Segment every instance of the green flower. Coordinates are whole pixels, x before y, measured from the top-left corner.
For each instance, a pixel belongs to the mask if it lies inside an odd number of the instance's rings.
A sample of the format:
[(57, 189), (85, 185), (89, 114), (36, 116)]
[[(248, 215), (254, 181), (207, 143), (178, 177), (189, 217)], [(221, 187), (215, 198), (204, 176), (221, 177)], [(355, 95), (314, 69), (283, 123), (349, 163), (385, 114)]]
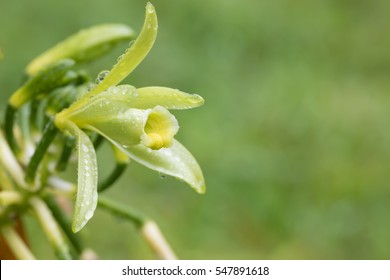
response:
[(199, 193), (205, 193), (205, 184), (201, 169), (196, 161), (189, 151), (174, 138), (179, 128), (178, 122), (169, 110), (194, 108), (202, 105), (205, 101), (199, 95), (185, 93), (175, 89), (160, 87), (150, 87), (138, 88), (128, 85), (116, 85), (121, 81), (140, 63), (150, 50), (155, 40), (157, 33), (157, 18), (153, 5), (147, 3), (145, 21), (140, 34), (137, 39), (100, 83), (66, 109), (57, 114), (55, 118), (55, 124), (62, 131), (74, 135), (78, 140), (78, 185), (73, 224), (73, 231), (79, 231), (93, 215), (97, 202), (97, 164), (95, 151), (90, 139), (84, 130), (96, 132), (108, 140), (132, 159), (151, 169), (177, 178), (187, 183)]

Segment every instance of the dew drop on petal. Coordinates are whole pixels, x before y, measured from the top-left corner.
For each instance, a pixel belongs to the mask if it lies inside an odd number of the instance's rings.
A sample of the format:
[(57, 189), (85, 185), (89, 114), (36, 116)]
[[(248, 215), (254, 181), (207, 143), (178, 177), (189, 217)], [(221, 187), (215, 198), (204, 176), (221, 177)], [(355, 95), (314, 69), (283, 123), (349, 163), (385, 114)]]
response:
[(99, 73), (97, 78), (96, 79), (95, 83), (98, 84), (104, 80), (107, 75), (108, 75), (109, 71), (105, 70), (103, 71), (102, 71)]
[(118, 62), (122, 59), (124, 55), (120, 55), (117, 59), (117, 63)]

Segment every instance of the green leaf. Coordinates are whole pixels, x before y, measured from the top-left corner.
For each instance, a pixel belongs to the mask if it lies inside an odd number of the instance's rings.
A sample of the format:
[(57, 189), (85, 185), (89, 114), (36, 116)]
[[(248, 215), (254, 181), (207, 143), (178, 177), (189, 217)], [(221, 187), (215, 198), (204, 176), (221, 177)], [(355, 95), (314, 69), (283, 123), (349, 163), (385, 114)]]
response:
[(72, 224), (72, 228), (73, 232), (79, 232), (92, 217), (96, 208), (98, 196), (97, 190), (98, 178), (96, 154), (92, 143), (89, 137), (72, 122), (66, 121), (68, 122), (62, 124), (64, 129), (68, 131), (77, 138), (78, 164), (78, 182), (77, 193)]
[(90, 91), (89, 95), (93, 95), (102, 92), (106, 90), (111, 86), (116, 85), (129, 75), (142, 61), (148, 53), (152, 47), (156, 39), (158, 26), (157, 17), (155, 10), (152, 4), (148, 3), (146, 7), (146, 13), (144, 23), (141, 31), (139, 35), (135, 41), (118, 60), (117, 64), (113, 66), (110, 72), (105, 76), (104, 80), (97, 85)]
[(126, 40), (134, 37), (135, 35), (134, 31), (126, 25), (118, 24), (106, 24), (104, 25), (98, 25), (82, 30), (66, 39), (40, 55), (36, 58), (28, 65), (26, 70), (29, 75), (33, 75), (39, 72), (40, 70), (57, 61), (64, 58), (69, 58), (79, 62), (89, 61), (110, 51), (119, 41)]

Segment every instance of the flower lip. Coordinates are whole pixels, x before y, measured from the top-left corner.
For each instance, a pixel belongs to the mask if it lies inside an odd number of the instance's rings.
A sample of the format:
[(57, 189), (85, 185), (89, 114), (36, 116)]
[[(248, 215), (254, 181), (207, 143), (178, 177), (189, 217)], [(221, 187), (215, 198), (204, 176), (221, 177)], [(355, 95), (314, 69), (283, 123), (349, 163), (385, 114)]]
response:
[(170, 146), (173, 138), (177, 132), (179, 128), (178, 122), (174, 116), (165, 108), (160, 106), (157, 106), (149, 112), (144, 128), (144, 132), (141, 138), (141, 143), (147, 147), (155, 150)]
[(155, 150), (170, 146), (175, 135), (178, 131), (179, 127), (177, 120), (167, 109), (161, 106), (156, 106), (151, 109), (141, 109), (131, 108), (119, 113), (115, 114), (115, 110), (110, 112), (111, 114), (101, 114), (97, 111), (96, 114), (86, 114), (85, 112), (77, 117), (73, 116), (72, 120), (81, 128), (92, 130), (106, 137), (111, 139), (121, 146), (126, 147), (142, 144), (148, 148)]

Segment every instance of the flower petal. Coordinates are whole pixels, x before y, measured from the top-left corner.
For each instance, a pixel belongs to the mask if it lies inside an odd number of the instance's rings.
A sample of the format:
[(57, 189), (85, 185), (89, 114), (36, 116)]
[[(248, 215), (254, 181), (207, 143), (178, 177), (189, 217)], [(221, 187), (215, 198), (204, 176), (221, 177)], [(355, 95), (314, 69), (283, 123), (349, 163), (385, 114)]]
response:
[(106, 135), (102, 135), (123, 151), (132, 159), (149, 168), (154, 170), (174, 177), (187, 183), (198, 193), (205, 193), (206, 190), (204, 178), (200, 167), (191, 153), (181, 144), (177, 140), (173, 139), (170, 147), (157, 150), (153, 150), (141, 144), (133, 146), (124, 147), (111, 139)]
[(77, 232), (81, 230), (93, 215), (97, 205), (98, 194), (97, 191), (98, 174), (97, 173), (97, 163), (96, 154), (92, 143), (89, 137), (73, 123), (68, 121), (68, 122), (62, 124), (62, 129), (65, 129), (75, 136), (78, 140), (77, 151), (78, 149), (78, 182), (77, 193), (73, 216), (72, 227), (73, 232)]
[(199, 193), (204, 193), (206, 189), (203, 174), (197, 162), (190, 152), (182, 145), (178, 141), (174, 139), (171, 146), (167, 148), (162, 148), (158, 150), (153, 150), (142, 145), (130, 146), (122, 149), (127, 153), (129, 157), (151, 169), (177, 178), (189, 184), (193, 189)]
[(88, 99), (88, 102), (74, 102), (69, 108), (64, 110), (60, 113), (62, 117), (66, 117), (75, 122), (78, 122), (78, 119), (85, 117), (89, 119), (93, 116), (95, 118), (102, 118), (122, 113), (129, 108), (148, 109), (160, 106), (170, 109), (187, 109), (201, 106), (204, 102), (203, 98), (196, 94), (190, 94), (174, 89), (162, 87), (148, 87), (137, 89), (129, 85), (122, 85), (118, 86), (112, 86), (105, 91)]
[(188, 109), (198, 107), (204, 104), (204, 99), (200, 96), (196, 94), (189, 94), (176, 89), (169, 88), (165, 87), (160, 87), (154, 86), (152, 87), (146, 87), (137, 89), (138, 94), (139, 94), (137, 102), (137, 108), (142, 108), (159, 105), (168, 109)]
[(50, 64), (58, 60), (65, 58), (70, 58), (78, 62), (90, 60), (109, 51), (118, 41), (131, 38), (135, 35), (134, 31), (126, 25), (118, 24), (106, 24), (104, 25), (98, 25), (82, 30), (66, 39), (40, 55), (36, 58), (28, 65), (26, 70), (29, 75), (35, 74)]
[(142, 61), (148, 53), (152, 47), (156, 39), (158, 26), (157, 17), (154, 7), (151, 3), (147, 3), (146, 10), (145, 20), (141, 31), (139, 35), (129, 49), (119, 58), (118, 62), (105, 77), (104, 80), (94, 87), (87, 95), (90, 96), (104, 91), (111, 86), (115, 86), (130, 74)]

